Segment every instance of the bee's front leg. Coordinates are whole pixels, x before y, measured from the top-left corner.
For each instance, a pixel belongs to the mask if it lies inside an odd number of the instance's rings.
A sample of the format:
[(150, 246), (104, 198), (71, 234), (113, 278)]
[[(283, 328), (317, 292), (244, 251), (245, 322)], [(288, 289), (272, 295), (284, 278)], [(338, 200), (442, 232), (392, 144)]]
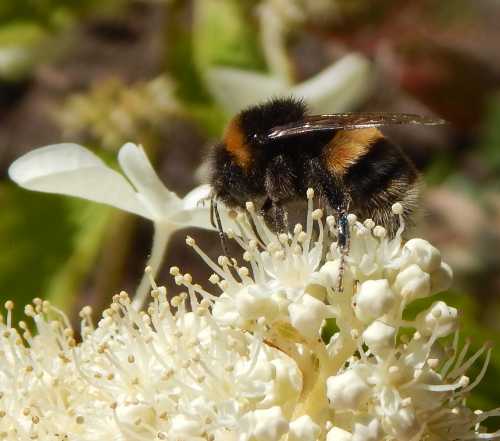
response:
[(261, 212), (267, 225), (276, 233), (288, 232), (288, 214), (285, 208), (277, 201), (267, 198), (262, 207)]

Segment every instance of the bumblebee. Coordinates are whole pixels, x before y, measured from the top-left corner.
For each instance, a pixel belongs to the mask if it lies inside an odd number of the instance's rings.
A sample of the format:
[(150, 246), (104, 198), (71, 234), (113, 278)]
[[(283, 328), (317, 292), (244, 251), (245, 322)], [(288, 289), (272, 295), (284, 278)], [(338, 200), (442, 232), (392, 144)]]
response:
[(343, 113), (323, 115), (309, 115), (303, 102), (292, 98), (276, 98), (265, 103), (247, 108), (235, 116), (228, 124), (222, 141), (213, 147), (209, 159), (211, 173), (210, 180), (213, 191), (212, 202), (217, 220), (217, 228), (222, 231), (217, 209), (217, 200), (232, 208), (244, 208), (247, 201), (253, 201), (259, 207), (269, 227), (276, 232), (282, 232), (288, 229), (286, 205), (298, 199), (305, 199), (307, 188), (313, 188), (321, 201), (337, 214), (339, 247), (346, 248), (348, 241), (347, 212), (354, 213), (362, 218), (372, 218), (376, 224), (384, 226), (392, 236), (399, 226), (391, 210), (392, 204), (399, 201), (403, 207), (403, 216), (406, 221), (410, 220), (417, 207), (420, 182), (419, 173), (411, 161), (400, 148), (389, 141), (378, 128), (382, 126), (397, 124), (419, 124), (430, 125), (443, 124), (443, 120), (409, 114), (379, 113)]

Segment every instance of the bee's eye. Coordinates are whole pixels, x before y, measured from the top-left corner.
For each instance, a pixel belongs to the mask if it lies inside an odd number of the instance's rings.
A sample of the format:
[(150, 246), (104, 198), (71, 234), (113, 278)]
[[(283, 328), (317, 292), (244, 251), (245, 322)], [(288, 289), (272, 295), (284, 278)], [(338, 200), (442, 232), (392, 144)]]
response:
[(251, 136), (252, 142), (253, 142), (257, 144), (265, 144), (267, 139), (267, 136), (255, 133)]

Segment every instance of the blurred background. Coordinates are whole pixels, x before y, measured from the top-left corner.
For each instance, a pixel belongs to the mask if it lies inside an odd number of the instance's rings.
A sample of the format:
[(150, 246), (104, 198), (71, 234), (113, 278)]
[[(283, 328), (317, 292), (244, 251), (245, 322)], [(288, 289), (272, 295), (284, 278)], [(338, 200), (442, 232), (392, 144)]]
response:
[[(315, 106), (324, 112), (367, 110), (412, 112), (442, 117), (451, 123), (445, 128), (399, 128), (388, 133), (410, 154), (424, 174), (427, 187), (417, 233), (435, 243), (456, 273), (453, 289), (441, 297), (463, 311), (464, 333), (472, 337), (474, 348), (486, 340), (500, 341), (500, 45), (500, 3), (495, 0), (379, 0), (142, 0), (1, 0), (0, 13), (0, 300), (13, 299), (19, 307), (37, 296), (50, 299), (76, 320), (79, 309), (87, 303), (99, 312), (121, 288), (133, 292), (141, 276), (151, 243), (152, 225), (144, 220), (108, 207), (68, 197), (23, 191), (7, 179), (7, 168), (14, 159), (36, 147), (68, 140), (86, 145), (109, 163), (116, 164), (116, 152), (126, 140), (143, 144), (166, 186), (182, 196), (204, 179), (202, 160), (233, 112), (259, 98), (300, 85), (349, 56), (355, 62), (341, 72), (336, 90)], [(202, 282), (209, 273), (196, 255), (184, 245), (185, 230), (172, 240), (159, 280), (176, 293), (167, 268), (176, 264)], [(472, 406), (490, 408), (500, 404), (500, 344), (496, 348), (487, 376), (472, 398)], [(211, 256), (219, 255), (220, 247), (216, 234), (194, 229), (189, 232)]]

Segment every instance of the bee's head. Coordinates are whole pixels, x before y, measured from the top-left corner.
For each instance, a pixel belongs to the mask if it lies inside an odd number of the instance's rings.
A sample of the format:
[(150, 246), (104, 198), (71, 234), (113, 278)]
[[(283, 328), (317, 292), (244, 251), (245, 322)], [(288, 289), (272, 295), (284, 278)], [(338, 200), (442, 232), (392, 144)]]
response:
[(286, 98), (275, 98), (262, 104), (253, 106), (246, 109), (239, 113), (235, 118), (244, 137), (245, 142), (256, 147), (268, 143), (267, 135), (274, 127), (298, 121), (302, 119), (306, 113), (306, 107), (303, 101), (290, 97)]
[(243, 206), (247, 200), (255, 200), (265, 193), (263, 173), (265, 166), (265, 153), (269, 143), (279, 145), (275, 141), (267, 139), (267, 135), (273, 127), (301, 120), (304, 116), (306, 110), (303, 102), (290, 98), (281, 98), (272, 100), (260, 105), (253, 106), (242, 111), (232, 119), (226, 128), (222, 142), (213, 149), (210, 165), (212, 171), (211, 183), (218, 198), (225, 202), (229, 206)]

